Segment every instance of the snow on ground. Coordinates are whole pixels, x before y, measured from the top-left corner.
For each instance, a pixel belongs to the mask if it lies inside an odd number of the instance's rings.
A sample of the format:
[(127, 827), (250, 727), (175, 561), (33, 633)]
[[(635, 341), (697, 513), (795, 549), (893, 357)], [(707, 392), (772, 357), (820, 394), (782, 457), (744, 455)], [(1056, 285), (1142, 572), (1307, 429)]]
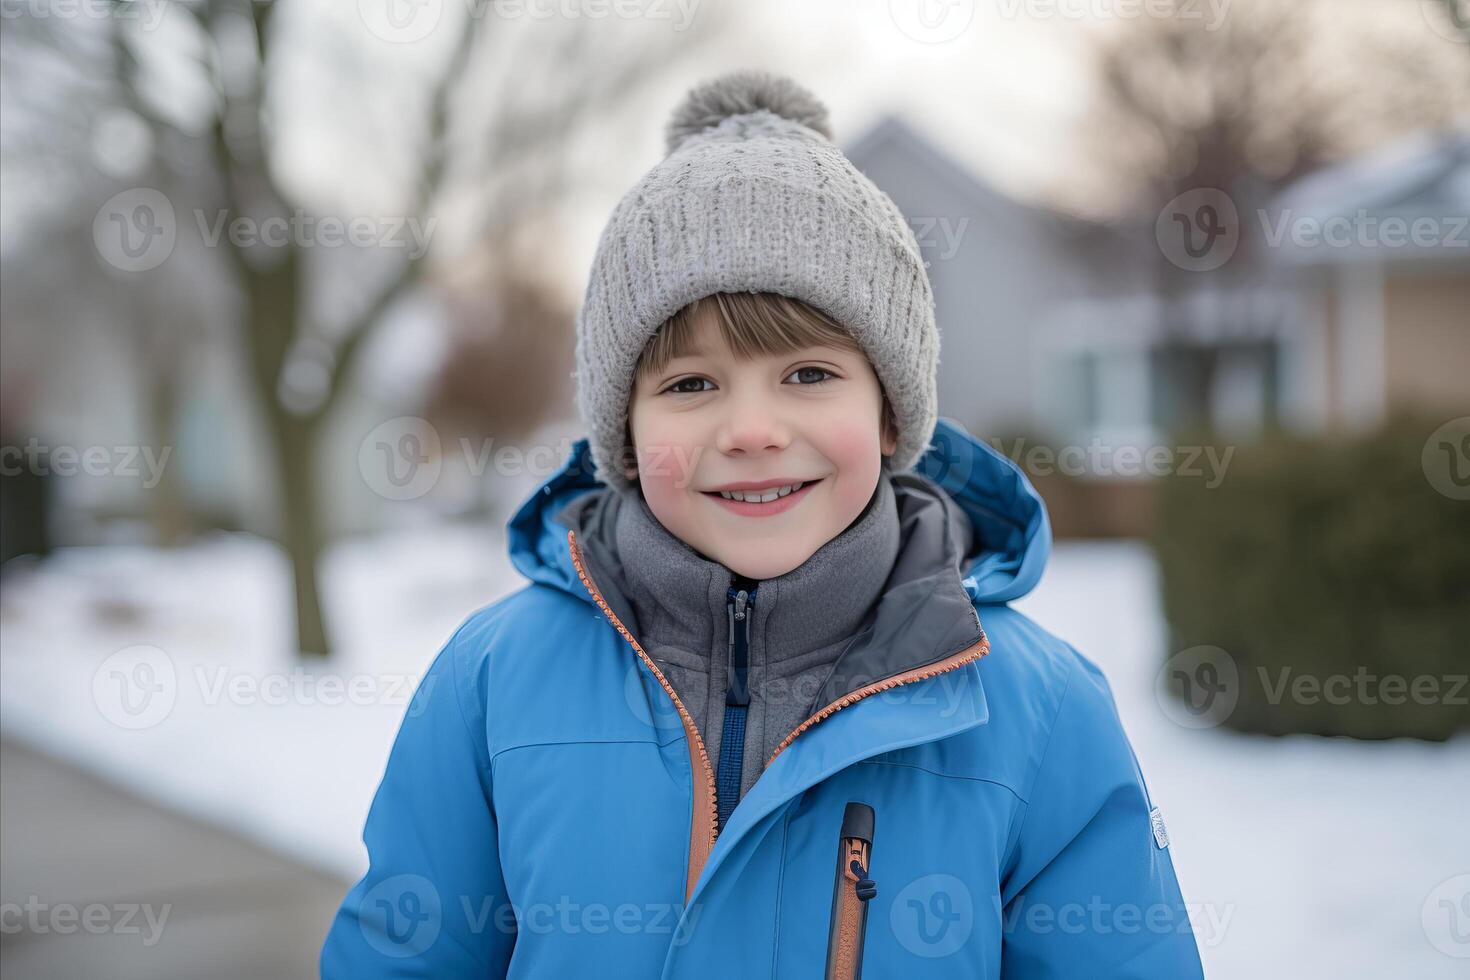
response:
[(152, 798), (238, 831), (318, 868), (352, 878), (367, 867), (360, 836), (365, 813), (416, 680), (465, 615), (518, 586), (500, 531), (462, 527), (433, 527), (336, 546), (325, 564), (324, 602), (338, 651), (329, 666), (296, 661), (288, 564), (274, 545), (246, 535), (223, 535), (175, 552), (127, 548), (63, 549), (42, 564), (7, 571), (0, 623), (0, 730)]
[[(355, 879), (366, 868), (360, 828), (416, 678), (465, 615), (522, 584), (508, 563), (502, 529), (439, 525), (335, 546), (324, 568), (326, 606), (339, 651), (330, 665), (302, 666), (293, 658), (287, 566), (274, 546), (244, 535), (219, 535), (174, 552), (116, 547), (62, 550), (44, 562), (8, 566), (0, 612), (0, 730), (153, 799), (229, 828), (329, 872)], [(1450, 932), (1457, 876), (1469, 873), (1470, 737), (1444, 745), (1309, 738), (1269, 739), (1177, 726), (1155, 698), (1155, 673), (1166, 657), (1151, 557), (1137, 544), (1060, 545), (1039, 590), (1017, 605), (1103, 666), (1172, 841), (1170, 845), (1211, 978), (1465, 977), (1470, 953), (1470, 906)]]

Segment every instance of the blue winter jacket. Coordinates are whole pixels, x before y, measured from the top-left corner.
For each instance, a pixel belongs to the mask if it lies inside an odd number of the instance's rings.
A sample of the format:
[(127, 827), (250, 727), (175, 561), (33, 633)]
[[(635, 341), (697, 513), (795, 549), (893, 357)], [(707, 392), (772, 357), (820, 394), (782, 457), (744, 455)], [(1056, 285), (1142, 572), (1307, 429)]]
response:
[(1090, 661), (1006, 605), (1035, 586), (1050, 550), (1050, 531), (1043, 504), (1018, 467), (943, 419), (917, 471), (945, 490), (968, 516), (979, 544), (960, 571), (972, 636), (961, 627), (935, 648), (933, 622), (914, 621), (912, 634), (932, 639), (897, 673), (862, 683), (816, 711), (774, 757), (716, 834), (710, 762), (683, 706), (604, 596), (574, 536), (553, 518), (574, 496), (597, 489), (585, 439), (509, 524), (511, 557), (531, 584), (471, 615), (434, 659), (408, 709), (365, 824), (369, 871), (348, 891), (326, 938), (320, 962), (323, 977), (698, 978), (865, 976), (872, 978), (1191, 978), (1203, 975), (1165, 834), (1101, 673)]

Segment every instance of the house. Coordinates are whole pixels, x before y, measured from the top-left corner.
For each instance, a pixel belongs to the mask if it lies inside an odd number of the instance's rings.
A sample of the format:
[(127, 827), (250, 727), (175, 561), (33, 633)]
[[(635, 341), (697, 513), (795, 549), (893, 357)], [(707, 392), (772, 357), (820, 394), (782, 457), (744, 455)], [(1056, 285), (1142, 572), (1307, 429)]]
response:
[[(1023, 434), (1058, 447), (1084, 448), (1081, 471), (1028, 471), (1052, 501), (1063, 533), (1140, 533), (1148, 513), (1145, 468), (1122, 463), (1150, 451), (1170, 454), (1181, 433), (1207, 428), (1238, 442), (1276, 426), (1306, 432), (1373, 425), (1392, 409), (1415, 409), (1447, 417), (1469, 414), (1470, 312), (1470, 168), (1467, 137), (1424, 134), (1367, 157), (1314, 173), (1276, 197), (1253, 198), (1249, 188), (1191, 193), (1165, 207), (1153, 221), (1111, 226), (1092, 224), (1019, 203), (990, 188), (900, 119), (888, 117), (846, 149), (853, 162), (890, 195), (909, 219), (928, 263), (941, 333), (940, 411), (1016, 457)], [(1077, 489), (1051, 477), (1081, 476), (1092, 499), (1067, 513)], [(1219, 243), (1198, 237), (1205, 214), (1232, 233)]]
[(1292, 275), (1297, 291), (1302, 333), (1309, 335), (1321, 379), (1315, 408), (1323, 425), (1339, 428), (1369, 428), (1391, 411), (1413, 411), (1444, 418), (1470, 414), (1470, 164), (1470, 134), (1421, 133), (1374, 153), (1309, 175), (1272, 202), (1270, 232), (1278, 267)]

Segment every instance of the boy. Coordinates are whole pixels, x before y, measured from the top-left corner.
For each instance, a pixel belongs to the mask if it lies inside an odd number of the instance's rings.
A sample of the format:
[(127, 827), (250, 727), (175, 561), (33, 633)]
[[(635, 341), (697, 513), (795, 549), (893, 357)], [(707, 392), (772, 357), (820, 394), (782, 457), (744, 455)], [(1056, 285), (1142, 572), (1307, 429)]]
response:
[(1089, 661), (1005, 605), (1035, 585), (1050, 547), (1043, 505), (1017, 467), (936, 415), (937, 327), (919, 248), (897, 208), (835, 149), (822, 105), (785, 77), (738, 71), (693, 90), (669, 126), (669, 154), (618, 206), (599, 247), (578, 331), (579, 404), (592, 433), (509, 523), (512, 558), (532, 584), (469, 617), (433, 662), (403, 723), (364, 829), (371, 869), (344, 899), (321, 954), (323, 976), (783, 977), (1200, 977), (1199, 961), (1163, 831), (1101, 675)]

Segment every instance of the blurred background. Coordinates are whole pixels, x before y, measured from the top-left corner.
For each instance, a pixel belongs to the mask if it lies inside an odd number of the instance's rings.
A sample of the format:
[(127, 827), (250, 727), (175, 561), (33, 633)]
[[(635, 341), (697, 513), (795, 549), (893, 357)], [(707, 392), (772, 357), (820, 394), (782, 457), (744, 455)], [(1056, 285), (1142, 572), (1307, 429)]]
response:
[(856, 2), (328, 0), (3, 0), (0, 39), (0, 561), (0, 972), (23, 976), (196, 977), (310, 976), (335, 905), (367, 864), (359, 832), (416, 678), (465, 615), (522, 585), (506, 558), (504, 521), (561, 463), (580, 432), (571, 377), (575, 317), (598, 234), (618, 197), (661, 155), (663, 123), (688, 87), (725, 69), (759, 66), (792, 75), (828, 103), (841, 147), (907, 214), (928, 261), (942, 334), (941, 412), (1019, 462), (1048, 500), (1059, 544), (1041, 587), (1019, 605), (1103, 665), (1167, 826), (1209, 977), (1465, 977), (1470, 962), (1470, 234), (1470, 7), (1462, 0), (869, 0)]

